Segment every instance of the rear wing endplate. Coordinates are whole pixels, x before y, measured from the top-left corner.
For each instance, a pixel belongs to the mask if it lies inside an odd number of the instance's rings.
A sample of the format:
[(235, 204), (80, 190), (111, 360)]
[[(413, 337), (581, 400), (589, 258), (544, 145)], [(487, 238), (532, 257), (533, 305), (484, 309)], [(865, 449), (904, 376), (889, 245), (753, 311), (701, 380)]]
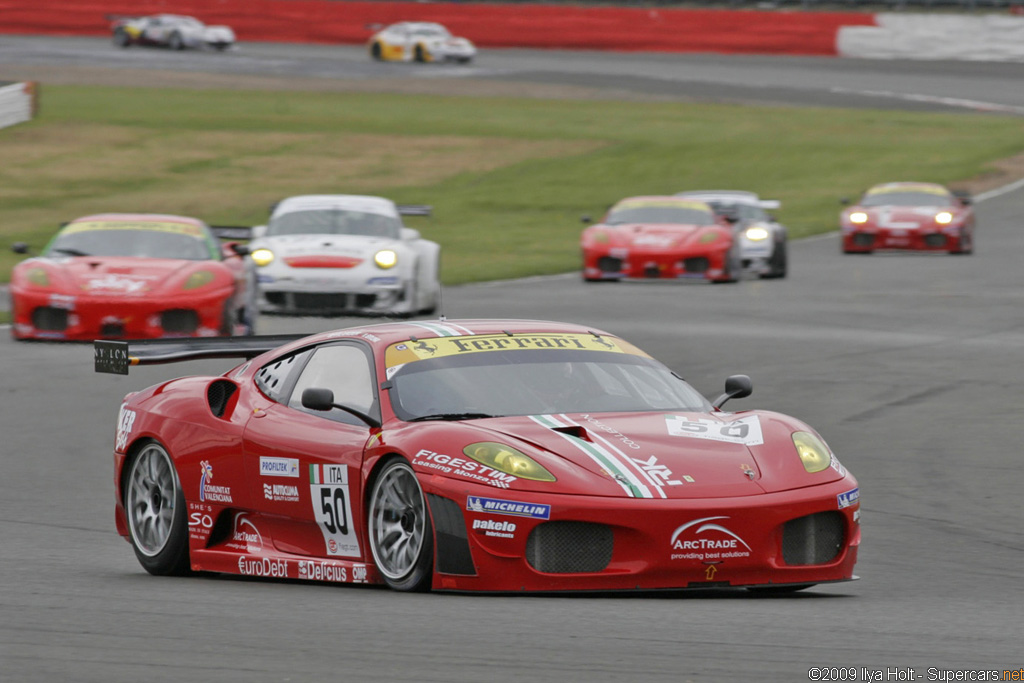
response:
[(270, 335), (243, 337), (201, 338), (116, 341), (104, 340), (94, 340), (94, 371), (100, 373), (128, 375), (130, 366), (163, 364), (202, 359), (233, 358), (250, 359), (278, 347), (309, 335), (296, 334), (292, 335)]
[(210, 228), (214, 235), (221, 240), (238, 241), (245, 241), (253, 239), (253, 228), (250, 226), (211, 225)]
[(432, 216), (432, 206), (428, 205), (404, 204), (395, 205), (399, 214), (409, 216)]

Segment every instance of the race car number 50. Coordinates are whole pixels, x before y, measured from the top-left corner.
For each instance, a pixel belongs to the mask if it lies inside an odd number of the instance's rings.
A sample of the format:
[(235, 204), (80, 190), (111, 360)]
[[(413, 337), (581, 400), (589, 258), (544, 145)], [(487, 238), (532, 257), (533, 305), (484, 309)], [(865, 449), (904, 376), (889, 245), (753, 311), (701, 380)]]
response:
[(342, 465), (316, 464), (310, 466), (310, 488), (314, 517), (323, 535), (327, 556), (360, 557), (358, 538), (350, 524), (351, 516), (351, 508), (349, 491), (348, 468)]

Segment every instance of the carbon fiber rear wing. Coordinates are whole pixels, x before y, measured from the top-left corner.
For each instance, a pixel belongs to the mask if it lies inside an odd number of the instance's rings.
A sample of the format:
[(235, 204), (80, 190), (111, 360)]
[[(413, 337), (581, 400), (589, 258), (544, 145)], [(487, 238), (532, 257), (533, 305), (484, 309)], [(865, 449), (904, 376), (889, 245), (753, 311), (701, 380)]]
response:
[(216, 225), (211, 225), (210, 228), (214, 235), (221, 240), (237, 241), (246, 241), (252, 239), (253, 235), (253, 230), (251, 226), (238, 226)]
[(426, 205), (400, 204), (396, 206), (398, 214), (408, 216), (432, 216), (432, 206)]
[(240, 337), (135, 340), (123, 341), (94, 340), (94, 371), (100, 373), (128, 375), (130, 366), (164, 364), (200, 359), (239, 358), (249, 359), (288, 343), (310, 335), (294, 334), (290, 335), (271, 335)]

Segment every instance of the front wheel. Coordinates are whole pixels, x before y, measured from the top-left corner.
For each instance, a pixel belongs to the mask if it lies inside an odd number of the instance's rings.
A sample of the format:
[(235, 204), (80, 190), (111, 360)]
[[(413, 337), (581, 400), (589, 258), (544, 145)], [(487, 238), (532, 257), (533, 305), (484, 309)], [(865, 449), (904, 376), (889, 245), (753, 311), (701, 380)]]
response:
[(769, 271), (761, 276), (764, 279), (786, 278), (787, 272), (787, 244), (785, 240), (777, 243), (773, 252), (769, 260)]
[(433, 560), (433, 532), (426, 501), (415, 474), (410, 465), (403, 459), (396, 457), (385, 464), (372, 484), (367, 521), (369, 542), (377, 569), (388, 586), (398, 591), (427, 591), (431, 584)]
[(131, 39), (127, 32), (123, 28), (119, 28), (114, 31), (113, 38), (113, 42), (116, 47), (126, 48), (131, 45)]
[(180, 50), (184, 49), (184, 41), (180, 33), (175, 32), (170, 36), (168, 45), (171, 50)]
[(371, 57), (375, 60), (379, 61), (383, 60), (383, 52), (381, 44), (378, 42), (374, 42), (371, 47), (370, 52)]
[(420, 63), (424, 63), (427, 61), (426, 57), (426, 53), (423, 45), (416, 45), (414, 52), (414, 58), (416, 62)]
[(184, 575), (190, 572), (187, 523), (184, 497), (176, 470), (167, 451), (158, 442), (149, 442), (140, 450), (131, 463), (124, 496), (130, 539), (139, 562), (151, 575)]

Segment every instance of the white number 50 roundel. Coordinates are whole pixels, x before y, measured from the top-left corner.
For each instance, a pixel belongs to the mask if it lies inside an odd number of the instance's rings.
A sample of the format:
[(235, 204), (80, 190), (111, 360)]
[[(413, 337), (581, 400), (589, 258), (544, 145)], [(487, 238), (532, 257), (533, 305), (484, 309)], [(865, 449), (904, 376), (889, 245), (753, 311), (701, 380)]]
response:
[(741, 444), (749, 446), (764, 444), (759, 420), (756, 415), (728, 421), (713, 420), (698, 418), (693, 419), (681, 416), (666, 415), (667, 428), (670, 435)]

